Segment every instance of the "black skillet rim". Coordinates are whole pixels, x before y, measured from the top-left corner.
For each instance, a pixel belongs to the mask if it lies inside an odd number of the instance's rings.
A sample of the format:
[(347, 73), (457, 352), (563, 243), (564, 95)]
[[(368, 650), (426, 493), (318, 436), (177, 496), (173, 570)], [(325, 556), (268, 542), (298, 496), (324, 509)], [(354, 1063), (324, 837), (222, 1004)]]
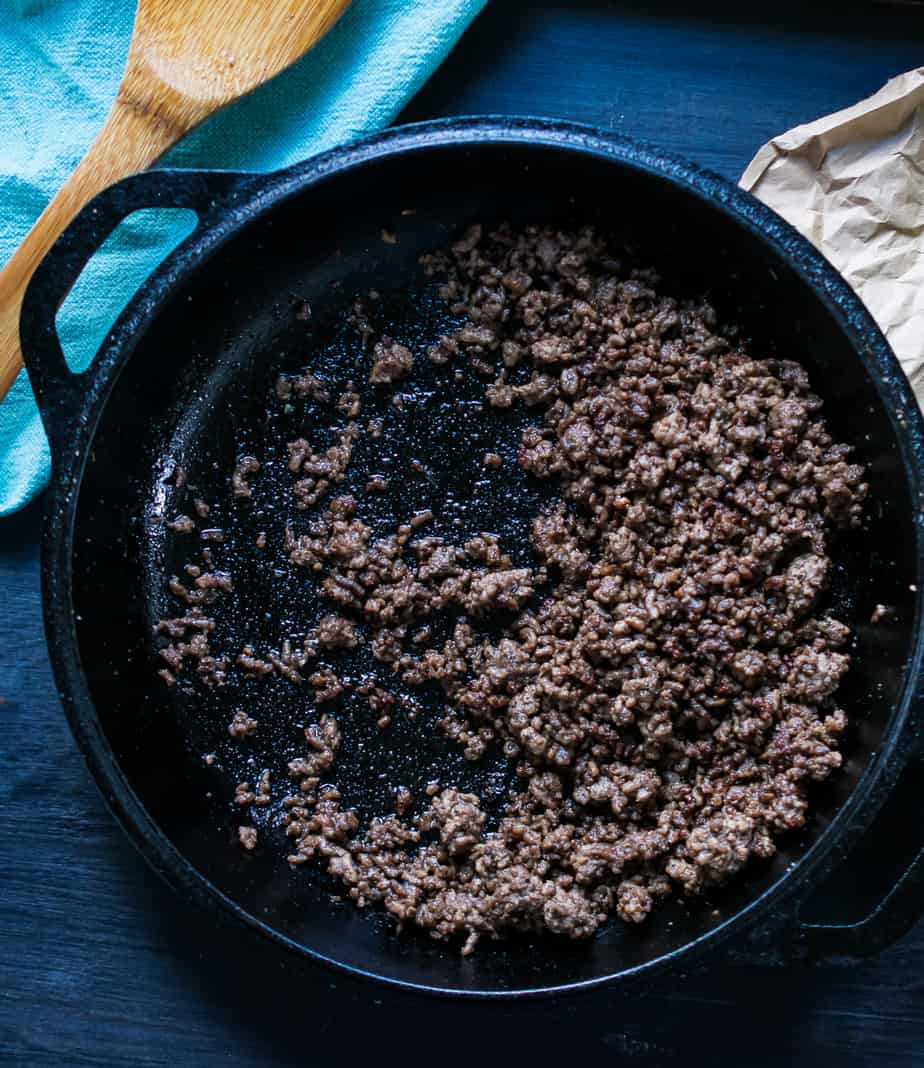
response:
[[(166, 838), (131, 789), (102, 734), (79, 658), (71, 597), (71, 568), (73, 528), (87, 449), (120, 370), (133, 355), (132, 341), (153, 321), (174, 288), (188, 278), (206, 258), (250, 220), (311, 185), (381, 158), (450, 145), (528, 144), (600, 157), (683, 187), (688, 193), (706, 200), (775, 249), (809, 285), (839, 323), (872, 378), (892, 426), (913, 500), (924, 503), (919, 471), (924, 470), (924, 423), (910, 386), (889, 345), (865, 307), (832, 265), (775, 212), (722, 177), (646, 144), (574, 123), (555, 120), (485, 116), (446, 119), (393, 128), (268, 175), (244, 175), (197, 230), (139, 289), (104, 342), (92, 370), (74, 378), (83, 396), (80, 411), (71, 415), (68, 449), (53, 449), (53, 471), (43, 534), (43, 600), (49, 655), (70, 727), (111, 810), (149, 864), (179, 893), (202, 906), (221, 909), (279, 946), (344, 972), (410, 990), (447, 996), (506, 999), (577, 991), (658, 973), (682, 960), (689, 961), (764, 918), (772, 926), (791, 925), (794, 897), (833, 865), (832, 851), (851, 845), (870, 824), (916, 744), (911, 707), (921, 699), (922, 626), (922, 592), (918, 592), (903, 690), (879, 747), (834, 819), (802, 856), (772, 886), (711, 931), (645, 964), (579, 982), (524, 989), (471, 990), (415, 983), (349, 965), (297, 943), (241, 908), (194, 868)], [(915, 522), (917, 587), (924, 592), (924, 524)]]

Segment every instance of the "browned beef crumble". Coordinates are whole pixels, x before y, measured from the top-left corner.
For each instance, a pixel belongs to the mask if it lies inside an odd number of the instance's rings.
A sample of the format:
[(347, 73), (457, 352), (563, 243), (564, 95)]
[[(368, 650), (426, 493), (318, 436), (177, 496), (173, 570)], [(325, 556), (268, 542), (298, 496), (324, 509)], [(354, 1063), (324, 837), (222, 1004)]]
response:
[(352, 382), (348, 382), (346, 390), (341, 394), (336, 403), (336, 408), (339, 413), (350, 419), (355, 419), (361, 414), (361, 398), (359, 393), (355, 391), (355, 388)]
[(373, 351), (373, 362), (369, 377), (370, 382), (377, 385), (387, 385), (405, 377), (414, 367), (414, 357), (410, 349), (388, 338), (384, 338), (375, 344)]
[[(485, 398), (496, 409), (530, 408), (517, 460), (529, 473), (556, 485), (559, 497), (532, 520), (533, 567), (516, 567), (499, 539), (486, 533), (457, 545), (426, 534), (422, 512), (389, 536), (375, 537), (354, 496), (329, 494), (343, 478), (360, 428), (349, 421), (335, 445), (319, 453), (303, 438), (288, 444), (297, 507), (323, 506), (302, 531), (287, 530), (285, 545), (292, 567), (314, 575), (331, 610), (301, 648), (264, 658), (245, 648), (236, 661), (254, 676), (277, 674), (308, 683), (318, 704), (335, 704), (346, 686), (330, 669), (301, 674), (317, 647), (351, 649), (361, 641), (406, 685), (440, 684), (447, 704), (440, 728), (474, 761), (499, 745), (523, 782), (491, 831), (479, 796), (433, 782), (424, 814), (410, 819), (410, 793), (397, 791), (394, 813), (363, 826), (328, 781), (341, 742), (337, 720), (327, 713), (306, 730), (307, 754), (288, 765), (297, 792), (282, 802), (292, 865), (318, 857), (359, 906), (379, 903), (403, 925), (418, 926), (439, 939), (461, 935), (468, 953), (480, 939), (519, 929), (588, 937), (611, 915), (639, 924), (658, 900), (673, 893), (700, 894), (776, 848), (776, 837), (805, 823), (810, 786), (838, 768), (845, 717), (832, 696), (848, 666), (848, 628), (815, 608), (829, 580), (831, 534), (861, 522), (864, 470), (827, 434), (803, 367), (788, 359), (756, 359), (718, 326), (711, 306), (664, 295), (652, 271), (624, 271), (592, 229), (566, 234), (537, 227), (486, 234), (476, 225), (448, 250), (423, 260), (446, 303), (467, 322), (428, 351), (438, 365), (466, 360), (486, 379)], [(171, 581), (184, 613), (161, 623), (168, 683), (191, 661), (211, 658), (204, 607), (232, 588), (230, 578), (210, 570), (189, 586)], [(374, 344), (370, 382), (385, 386), (413, 372), (414, 354), (384, 337)], [(279, 379), (278, 396), (330, 397), (308, 372), (298, 379)], [(386, 727), (395, 713), (395, 696), (370, 685), (358, 689)], [(436, 645), (427, 619), (448, 606), (462, 613), (450, 639)], [(358, 413), (358, 397), (343, 395), (335, 406), (352, 421)], [(269, 796), (268, 775), (263, 792), (239, 785), (239, 804)], [(483, 465), (499, 469), (502, 457), (488, 452)], [(377, 476), (366, 492), (387, 488)]]
[(288, 444), (289, 461), (288, 465), (290, 472), (303, 476), (295, 482), (293, 489), (298, 509), (309, 509), (328, 493), (332, 485), (342, 482), (351, 458), (353, 445), (360, 433), (357, 424), (351, 421), (339, 434), (337, 443), (322, 452), (315, 452), (307, 441), (301, 438)]
[(301, 398), (307, 397), (318, 403), (325, 404), (330, 402), (331, 395), (325, 383), (309, 371), (305, 371), (302, 375), (294, 377), (280, 376), (276, 386), (277, 397), (281, 400), (288, 400), (293, 396)]
[(245, 456), (240, 458), (231, 476), (233, 496), (241, 498), (252, 498), (252, 490), (248, 481), (249, 476), (260, 471), (261, 466), (259, 461), (251, 456)]
[(318, 644), (324, 649), (353, 649), (361, 642), (361, 636), (358, 632), (354, 622), (342, 616), (332, 614), (323, 617), (318, 624), (316, 636)]
[(243, 825), (238, 828), (238, 836), (240, 845), (245, 849), (249, 851), (254, 850), (257, 844), (258, 836), (258, 832), (254, 827)]
[(228, 733), (232, 738), (240, 740), (250, 737), (256, 732), (258, 725), (258, 721), (249, 716), (244, 710), (237, 710), (228, 726)]

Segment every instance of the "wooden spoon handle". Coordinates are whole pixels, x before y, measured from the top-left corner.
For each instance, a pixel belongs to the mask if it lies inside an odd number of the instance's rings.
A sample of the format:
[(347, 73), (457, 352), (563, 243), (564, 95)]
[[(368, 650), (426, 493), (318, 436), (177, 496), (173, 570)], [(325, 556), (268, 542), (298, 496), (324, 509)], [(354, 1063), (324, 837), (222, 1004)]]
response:
[(116, 181), (145, 169), (192, 128), (202, 116), (191, 113), (179, 116), (172, 110), (140, 108), (121, 90), (98, 136), (64, 185), (47, 206), (0, 273), (0, 401), (5, 396), (23, 365), (19, 337), (20, 311), (25, 290), (36, 268), (58, 237), (84, 206), (98, 193)]

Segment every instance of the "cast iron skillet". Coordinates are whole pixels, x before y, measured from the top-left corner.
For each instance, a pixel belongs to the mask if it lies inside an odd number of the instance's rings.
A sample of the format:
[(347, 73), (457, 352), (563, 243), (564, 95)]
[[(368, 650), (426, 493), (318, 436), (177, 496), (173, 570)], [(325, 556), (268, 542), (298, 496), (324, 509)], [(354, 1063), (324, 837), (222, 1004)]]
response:
[[(798, 906), (870, 823), (917, 747), (915, 716), (920, 704), (922, 549), (921, 492), (924, 428), (908, 384), (872, 319), (832, 267), (774, 213), (722, 179), (645, 146), (564, 123), (505, 119), (457, 119), (392, 130), (269, 176), (203, 172), (151, 172), (115, 185), (86, 208), (41, 265), (26, 296), (21, 345), (51, 442), (54, 470), (44, 537), (44, 599), (51, 659), (71, 727), (111, 807), (149, 862), (187, 898), (231, 915), (295, 952), (394, 984), (465, 995), (512, 995), (570, 989), (640, 976), (715, 949), (731, 935), (758, 937), (779, 956), (872, 953), (907, 929), (919, 911), (920, 856), (868, 919), (843, 927), (799, 927)], [(417, 258), (471, 221), (593, 222), (635, 245), (675, 292), (709, 292), (724, 316), (741, 324), (757, 352), (796, 356), (807, 365), (836, 439), (851, 441), (870, 472), (873, 503), (867, 529), (839, 545), (832, 608), (856, 629), (855, 663), (840, 697), (853, 722), (844, 770), (816, 792), (814, 816), (805, 833), (787, 838), (778, 855), (701, 903), (673, 902), (636, 930), (615, 922), (587, 944), (521, 937), (460, 959), (457, 946), (394, 933), (388, 921), (335, 900), (318, 873), (288, 871), (284, 844), (269, 835), (254, 857), (236, 846), (228, 777), (201, 760), (210, 748), (236, 773), (225, 727), (238, 700), (261, 698), (245, 689), (208, 698), (166, 690), (157, 678), (151, 626), (165, 606), (161, 573), (183, 563), (160, 521), (185, 508), (170, 472), (182, 463), (203, 495), (217, 497), (238, 447), (267, 440), (267, 390), (277, 371), (343, 357), (323, 325), (349, 293), (419, 286)], [(199, 227), (137, 293), (85, 373), (69, 373), (55, 333), (53, 315), (89, 257), (118, 222), (136, 209), (157, 206), (193, 208)], [(350, 722), (339, 776), (351, 801), (374, 811), (389, 781), (471, 775), (425, 721), (380, 736), (358, 712)], [(398, 466), (419, 455), (435, 474), (429, 492), (466, 498), (479, 427), (448, 418), (424, 395), (409, 418), (406, 444), (388, 461)], [(475, 521), (515, 540), (528, 486), (479, 489)], [(439, 327), (439, 312), (423, 297), (385, 304), (399, 335), (425, 342)], [(300, 705), (281, 691), (261, 707), (267, 744), (292, 745)], [(259, 519), (220, 517), (241, 546), (259, 525), (280, 522), (271, 476)], [(251, 623), (279, 607), (254, 582)], [(305, 584), (286, 593), (285, 612), (312, 611)], [(407, 477), (392, 511), (414, 507), (421, 488)], [(869, 625), (877, 601), (897, 606), (895, 623)], [(310, 302), (312, 327), (293, 316), (293, 299)], [(397, 245), (380, 240), (382, 227), (398, 235)]]

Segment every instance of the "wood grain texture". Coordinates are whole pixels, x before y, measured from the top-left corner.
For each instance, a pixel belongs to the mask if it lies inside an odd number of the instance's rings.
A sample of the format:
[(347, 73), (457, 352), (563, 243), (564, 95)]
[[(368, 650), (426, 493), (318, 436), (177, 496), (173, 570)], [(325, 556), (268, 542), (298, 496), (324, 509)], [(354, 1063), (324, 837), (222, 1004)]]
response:
[(746, 3), (718, 0), (574, 0), (502, 0), (489, 5), (470, 34), (408, 108), (405, 118), (413, 120), (442, 115), (494, 112), (570, 118), (655, 143), (736, 181), (758, 147), (777, 133), (846, 106), (875, 91), (887, 78), (924, 62), (922, 9), (886, 7), (868, 0), (842, 0), (835, 6), (810, 0)]
[[(401, 996), (293, 962), (181, 905), (145, 866), (107, 813), (65, 726), (46, 661), (39, 609), (38, 507), (0, 523), (0, 720), (5, 728), (0, 746), (0, 1065), (278, 1066), (346, 1063), (364, 1056), (377, 1065), (515, 1064), (542, 1054), (655, 1068), (721, 1065), (903, 1068), (924, 1063), (924, 927), (882, 956), (857, 966), (772, 968), (726, 962), (708, 971), (673, 977), (641, 996), (605, 991), (564, 1001), (505, 1006), (446, 1003)], [(874, 90), (885, 78), (920, 61), (924, 16), (861, 4), (842, 4), (836, 24), (821, 32), (822, 19), (797, 5), (754, 8), (744, 15), (706, 1), (694, 16), (669, 3), (648, 3), (649, 15), (629, 3), (534, 0), (529, 5), (495, 0), (407, 113), (412, 117), (479, 111), (566, 115), (656, 141), (734, 177), (766, 137)]]
[(145, 169), (210, 114), (279, 73), (305, 53), (332, 26), (351, 0), (139, 0), (124, 76), (111, 110), (96, 139), (64, 185), (53, 198), (0, 273), (0, 401), (4, 397), (23, 364), (19, 344), (19, 318), (23, 295), (36, 267), (66, 226), (96, 194), (117, 180)]

